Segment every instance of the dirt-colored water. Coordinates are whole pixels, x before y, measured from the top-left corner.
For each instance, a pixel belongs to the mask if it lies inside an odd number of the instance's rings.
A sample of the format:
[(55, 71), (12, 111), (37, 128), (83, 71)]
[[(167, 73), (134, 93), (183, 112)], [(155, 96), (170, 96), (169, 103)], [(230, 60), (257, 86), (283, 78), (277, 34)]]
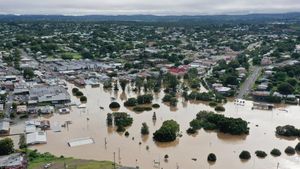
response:
[[(120, 91), (116, 93), (113, 91), (104, 91), (102, 87), (98, 88), (93, 88), (89, 87), (81, 89), (88, 98), (87, 107), (86, 111), (80, 110), (76, 107), (72, 107), (72, 113), (65, 115), (54, 114), (50, 119), (51, 123), (58, 122), (63, 123), (68, 120), (73, 121), (68, 130), (64, 127), (62, 132), (56, 133), (52, 131), (47, 131), (48, 144), (43, 145), (39, 145), (31, 147), (42, 152), (50, 152), (56, 155), (72, 156), (76, 158), (102, 160), (113, 160), (113, 153), (116, 152), (116, 162), (120, 163), (127, 166), (139, 166), (143, 169), (148, 169), (155, 168), (153, 161), (161, 161), (160, 167), (166, 169), (196, 169), (200, 168), (223, 169), (276, 169), (278, 164), (280, 169), (300, 169), (300, 154), (289, 156), (284, 153), (284, 149), (288, 146), (295, 146), (299, 141), (299, 139), (287, 139), (275, 137), (275, 128), (279, 125), (283, 125), (290, 124), (300, 128), (300, 106), (286, 106), (287, 112), (276, 109), (272, 111), (251, 110), (252, 105), (252, 101), (247, 101), (245, 106), (237, 106), (232, 101), (224, 105), (227, 110), (223, 113), (227, 116), (236, 117), (240, 117), (250, 122), (250, 134), (246, 136), (234, 136), (200, 130), (198, 134), (193, 136), (187, 135), (185, 131), (189, 127), (189, 123), (196, 115), (201, 110), (214, 110), (206, 104), (200, 103), (197, 104), (185, 103), (179, 100), (177, 108), (171, 108), (163, 104), (161, 100), (163, 93), (156, 95), (153, 103), (159, 103), (161, 107), (148, 112), (139, 113), (135, 113), (122, 106), (119, 111), (129, 112), (134, 120), (132, 126), (127, 129), (130, 134), (129, 138), (116, 132), (106, 126), (106, 114), (112, 111), (107, 107), (111, 101), (111, 97), (116, 97), (118, 102), (123, 106), (124, 99), (137, 95), (132, 92), (125, 94)], [(170, 119), (174, 119), (180, 124), (180, 128), (182, 132), (182, 137), (171, 143), (160, 144), (156, 143), (152, 140), (152, 133), (160, 127), (163, 121)], [(95, 144), (74, 147), (70, 147), (66, 144), (69, 140), (83, 137), (91, 137), (95, 140)], [(257, 158), (254, 153), (257, 150), (263, 150), (268, 153), (274, 148), (279, 148), (283, 154), (279, 157), (274, 157), (269, 155), (264, 159)], [(142, 138), (140, 132), (141, 126), (143, 122), (147, 122), (150, 130), (150, 136)], [(246, 150), (250, 151), (252, 156), (251, 160), (244, 162), (239, 159), (239, 154), (242, 150)], [(218, 157), (216, 163), (210, 165), (207, 161), (207, 155), (212, 152)], [(153, 123), (152, 116), (155, 110), (157, 117), (156, 123)], [(169, 159), (166, 163), (163, 158), (165, 154), (169, 154)], [(79, 102), (78, 98), (72, 97), (73, 101)], [(69, 84), (69, 91), (73, 88), (73, 84)], [(103, 106), (105, 110), (100, 110), (99, 106)], [(105, 137), (107, 140), (107, 144), (105, 148)], [(149, 151), (145, 148), (149, 145)], [(198, 159), (194, 162), (192, 158)], [(119, 157), (119, 149), (120, 151), (120, 160)]]

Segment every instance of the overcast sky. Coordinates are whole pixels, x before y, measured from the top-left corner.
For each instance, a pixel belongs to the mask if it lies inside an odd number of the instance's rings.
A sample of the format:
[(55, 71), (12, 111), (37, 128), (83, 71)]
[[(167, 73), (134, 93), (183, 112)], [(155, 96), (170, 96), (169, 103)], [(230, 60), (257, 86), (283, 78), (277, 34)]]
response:
[(271, 13), (294, 12), (300, 11), (300, 0), (0, 0), (0, 14), (59, 14), (74, 15), (97, 14), (115, 15), (120, 14), (145, 14), (168, 15), (181, 15), (185, 14), (187, 15), (208, 14), (235, 14), (258, 13)]

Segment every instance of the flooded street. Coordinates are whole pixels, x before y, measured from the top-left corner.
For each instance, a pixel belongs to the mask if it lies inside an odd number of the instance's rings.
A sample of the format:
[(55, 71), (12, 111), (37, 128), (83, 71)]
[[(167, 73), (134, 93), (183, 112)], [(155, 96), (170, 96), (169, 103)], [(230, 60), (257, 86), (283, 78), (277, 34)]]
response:
[[(252, 105), (252, 101), (247, 101), (245, 106), (239, 106), (230, 101), (223, 106), (226, 107), (225, 116), (236, 117), (240, 117), (249, 122), (250, 134), (246, 136), (234, 136), (222, 134), (212, 131), (207, 131), (201, 130), (195, 135), (187, 135), (186, 130), (189, 126), (189, 122), (193, 119), (200, 110), (214, 110), (208, 104), (183, 102), (180, 98), (176, 109), (172, 108), (162, 103), (163, 92), (154, 96), (154, 103), (160, 104), (160, 108), (140, 113), (133, 112), (123, 106), (123, 102), (128, 98), (137, 96), (132, 91), (125, 95), (121, 90), (117, 92), (111, 91), (104, 91), (102, 86), (97, 88), (88, 87), (80, 89), (88, 99), (86, 109), (79, 109), (75, 106), (72, 107), (70, 114), (63, 115), (55, 114), (49, 118), (51, 124), (58, 122), (62, 124), (66, 121), (72, 121), (68, 128), (62, 128), (62, 132), (47, 131), (47, 144), (43, 145), (32, 146), (31, 149), (37, 149), (41, 152), (49, 152), (58, 156), (62, 155), (76, 158), (102, 160), (109, 160), (113, 161), (113, 153), (116, 152), (116, 162), (126, 166), (138, 166), (143, 169), (148, 169), (155, 168), (153, 161), (161, 161), (160, 168), (169, 169), (176, 169), (177, 167), (181, 169), (196, 169), (200, 168), (221, 169), (276, 169), (278, 164), (280, 169), (300, 169), (300, 155), (289, 156), (284, 153), (284, 149), (288, 146), (294, 147), (299, 141), (299, 139), (294, 139), (278, 138), (275, 134), (275, 128), (279, 125), (291, 124), (300, 129), (300, 106), (286, 106), (287, 112), (274, 109), (273, 111), (251, 110)], [(134, 120), (132, 125), (127, 130), (130, 134), (128, 138), (123, 135), (106, 126), (106, 114), (112, 111), (108, 107), (111, 101), (111, 97), (115, 97), (122, 107), (117, 111), (128, 112)], [(174, 119), (179, 123), (182, 136), (172, 143), (155, 143), (152, 138), (152, 133), (161, 126), (162, 122), (170, 119)], [(84, 137), (90, 137), (94, 139), (95, 143), (76, 147), (68, 147), (67, 142), (71, 140)], [(243, 150), (247, 150), (251, 152), (252, 158), (248, 161), (244, 162), (239, 159), (239, 153)], [(150, 133), (148, 137), (141, 137), (140, 130), (143, 122), (147, 123), (149, 127)], [(207, 155), (212, 152), (216, 154), (217, 158), (216, 163), (210, 165), (207, 161)], [(257, 150), (263, 150), (269, 154), (265, 159), (260, 159), (256, 157), (254, 153)], [(274, 148), (279, 148), (283, 154), (279, 157), (272, 157), (269, 153)], [(153, 124), (152, 117), (154, 110), (158, 119)], [(78, 98), (72, 96), (72, 102), (80, 103)], [(169, 160), (165, 163), (164, 158), (165, 153), (169, 155)], [(11, 130), (24, 130), (17, 126)], [(69, 84), (69, 92), (74, 86)], [(100, 110), (99, 106), (103, 106), (105, 110)], [(105, 137), (107, 141), (107, 145), (105, 147)], [(148, 151), (145, 146), (149, 146)], [(195, 157), (196, 161), (192, 160)]]

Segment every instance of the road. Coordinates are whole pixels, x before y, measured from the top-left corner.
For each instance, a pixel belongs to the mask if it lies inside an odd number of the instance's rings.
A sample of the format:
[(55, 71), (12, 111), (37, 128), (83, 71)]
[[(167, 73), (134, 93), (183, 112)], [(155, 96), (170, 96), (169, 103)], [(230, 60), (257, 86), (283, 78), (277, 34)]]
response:
[(5, 116), (6, 118), (10, 118), (11, 110), (13, 109), (11, 109), (13, 101), (13, 97), (11, 92), (9, 92), (7, 96), (6, 104), (5, 105), (5, 110), (4, 108), (5, 112)]
[(262, 67), (256, 66), (254, 66), (251, 68), (252, 72), (251, 70), (250, 74), (244, 82), (240, 88), (238, 93), (237, 98), (241, 99), (248, 95), (255, 82), (259, 76), (262, 70)]

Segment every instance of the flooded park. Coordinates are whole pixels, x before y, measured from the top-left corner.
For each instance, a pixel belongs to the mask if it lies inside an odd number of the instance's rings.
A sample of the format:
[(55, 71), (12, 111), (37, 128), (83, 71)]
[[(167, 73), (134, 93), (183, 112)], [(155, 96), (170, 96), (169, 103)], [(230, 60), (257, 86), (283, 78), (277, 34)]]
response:
[[(222, 169), (226, 168), (237, 169), (300, 169), (300, 158), (299, 154), (290, 156), (284, 153), (284, 149), (288, 146), (294, 147), (299, 141), (299, 138), (285, 138), (276, 136), (275, 132), (276, 126), (290, 124), (300, 129), (300, 106), (278, 105), (271, 111), (252, 109), (253, 101), (246, 101), (244, 105), (237, 105), (232, 101), (228, 101), (224, 106), (226, 111), (221, 113), (228, 117), (241, 118), (249, 122), (250, 133), (248, 135), (236, 136), (219, 133), (215, 131), (206, 131), (202, 129), (193, 135), (186, 134), (190, 121), (194, 119), (199, 111), (203, 110), (214, 111), (206, 102), (187, 102), (180, 98), (176, 108), (162, 103), (163, 92), (154, 95), (153, 103), (158, 103), (161, 107), (139, 113), (133, 111), (123, 106), (124, 101), (131, 97), (137, 97), (136, 93), (129, 90), (125, 92), (111, 90), (105, 91), (102, 86), (94, 88), (88, 86), (80, 89), (88, 99), (85, 108), (79, 108), (76, 105), (72, 106), (69, 114), (61, 114), (55, 113), (49, 117), (39, 117), (39, 119), (46, 119), (50, 121), (51, 125), (55, 123), (62, 124), (70, 120), (70, 124), (59, 132), (55, 132), (51, 130), (47, 130), (47, 144), (36, 145), (29, 148), (36, 149), (41, 152), (49, 152), (58, 156), (62, 155), (66, 157), (71, 157), (83, 159), (106, 160), (113, 161), (115, 156), (116, 163), (126, 166), (138, 166), (143, 169), (159, 168), (170, 169), (192, 169), (201, 168)], [(107, 126), (106, 120), (107, 114), (112, 112), (108, 105), (112, 102), (112, 97), (122, 106), (116, 111), (129, 113), (133, 120), (133, 124), (125, 130), (130, 133), (127, 137), (122, 133), (116, 132), (114, 128)], [(163, 121), (172, 119), (176, 121), (180, 124), (180, 132), (181, 136), (175, 141), (167, 143), (159, 143), (154, 141), (152, 137), (154, 132), (161, 127)], [(73, 147), (68, 146), (68, 142), (78, 138), (92, 138), (94, 143)], [(241, 161), (238, 156), (242, 150), (248, 150), (251, 154), (252, 158), (247, 161)], [(149, 127), (150, 134), (146, 136), (141, 135), (142, 122), (146, 122)], [(255, 156), (255, 150), (264, 150), (268, 155), (265, 159), (261, 159)], [(215, 163), (207, 163), (207, 154), (214, 153), (218, 157)], [(24, 125), (22, 122), (12, 127), (12, 132), (20, 132), (24, 130)], [(273, 148), (277, 148), (283, 152), (280, 157), (274, 157), (269, 153)], [(79, 99), (72, 95), (72, 102), (79, 104)], [(68, 89), (70, 93), (74, 85), (68, 83)], [(152, 117), (155, 111), (157, 118), (154, 122)], [(168, 160), (163, 159), (166, 154), (169, 156)]]

